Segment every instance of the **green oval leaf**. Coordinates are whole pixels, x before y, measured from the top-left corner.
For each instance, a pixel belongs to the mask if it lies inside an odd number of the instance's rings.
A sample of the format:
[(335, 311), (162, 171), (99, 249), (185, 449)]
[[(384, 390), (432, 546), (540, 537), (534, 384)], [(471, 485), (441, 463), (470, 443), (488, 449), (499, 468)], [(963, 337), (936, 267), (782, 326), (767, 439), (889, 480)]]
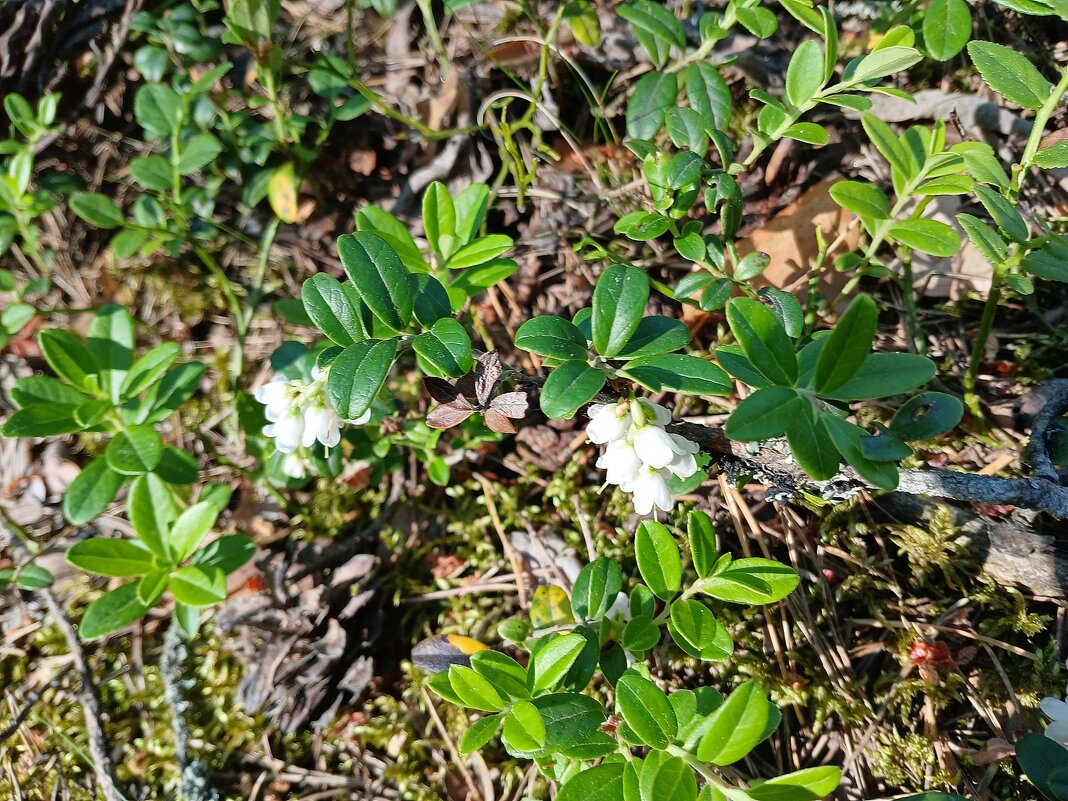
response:
[(638, 568), (642, 578), (655, 595), (663, 600), (670, 600), (679, 590), (681, 585), (682, 569), (681, 556), (674, 538), (665, 526), (659, 522), (646, 520), (639, 525), (635, 537), (635, 554)]
[(327, 390), (332, 405), (342, 419), (353, 420), (360, 418), (368, 409), (381, 388), (394, 362), (397, 344), (395, 339), (382, 340), (367, 340), (349, 346), (331, 362)]
[(579, 408), (593, 399), (605, 384), (606, 377), (603, 372), (578, 359), (565, 362), (552, 371), (542, 386), (539, 403), (541, 409), (550, 419), (571, 418)]
[(82, 570), (100, 575), (115, 577), (127, 577), (144, 575), (154, 568), (154, 558), (151, 551), (139, 543), (121, 539), (90, 538), (76, 543), (69, 548), (66, 554), (67, 561)]
[(701, 761), (717, 765), (729, 765), (739, 760), (751, 751), (763, 738), (768, 716), (768, 700), (763, 688), (752, 682), (746, 682), (731, 693), (723, 704), (712, 713), (712, 721), (698, 748), (698, 757)]
[(649, 295), (649, 281), (645, 273), (638, 268), (624, 265), (612, 265), (599, 276), (593, 295), (592, 338), (596, 352), (608, 358), (614, 357), (625, 347), (641, 321)]
[(74, 480), (68, 488), (63, 501), (64, 514), (72, 525), (80, 525), (86, 523), (101, 514), (116, 496), (126, 477), (112, 470), (104, 458), (97, 458), (90, 462)]
[(924, 44), (931, 56), (940, 61), (945, 61), (956, 56), (964, 47), (972, 35), (972, 17), (968, 4), (963, 0), (933, 0), (924, 13), (922, 28)]
[(338, 240), (339, 256), (356, 292), (374, 315), (386, 325), (396, 331), (403, 329), (413, 317), (413, 292), (409, 274), (396, 252), (382, 237), (370, 232), (359, 231), (341, 236)]
[(861, 294), (857, 296), (842, 315), (835, 327), (825, 341), (819, 355), (814, 374), (814, 388), (817, 393), (824, 394), (838, 388), (855, 375), (869, 354), (875, 337), (878, 314), (876, 304), (870, 296)]
[(983, 79), (989, 86), (1008, 100), (1022, 107), (1037, 110), (1042, 106), (1052, 91), (1052, 84), (1044, 78), (1025, 56), (1009, 47), (985, 41), (971, 41), (967, 47), (968, 53)]
[(226, 598), (226, 582), (224, 573), (219, 567), (208, 565), (191, 565), (172, 572), (168, 582), (169, 589), (179, 603), (195, 608), (200, 608), (212, 605)]
[(466, 375), (473, 367), (472, 346), (467, 332), (459, 322), (449, 316), (439, 320), (427, 331), (412, 338), (412, 348), (441, 375), (456, 378)]
[(163, 449), (162, 439), (157, 431), (151, 426), (131, 426), (115, 435), (106, 448), (105, 455), (109, 466), (117, 472), (126, 475), (136, 475), (146, 473), (152, 470), (159, 464)]
[(728, 419), (724, 430), (730, 439), (745, 442), (765, 440), (782, 435), (795, 421), (802, 409), (802, 402), (793, 389), (779, 386), (761, 388), (739, 403)]
[(729, 395), (732, 389), (729, 377), (719, 366), (703, 358), (687, 354), (668, 353), (660, 355), (640, 357), (627, 362), (621, 369), (623, 373), (643, 386), (653, 391), (671, 390), (685, 394), (714, 395)]
[(79, 628), (81, 638), (85, 640), (93, 640), (120, 629), (138, 619), (148, 611), (148, 607), (139, 599), (137, 591), (138, 582), (131, 582), (107, 593), (90, 605), (83, 616)]
[(650, 680), (635, 674), (626, 674), (616, 683), (616, 704), (625, 722), (644, 744), (661, 749), (666, 747), (674, 737), (677, 731), (677, 722), (673, 708), (666, 695)]

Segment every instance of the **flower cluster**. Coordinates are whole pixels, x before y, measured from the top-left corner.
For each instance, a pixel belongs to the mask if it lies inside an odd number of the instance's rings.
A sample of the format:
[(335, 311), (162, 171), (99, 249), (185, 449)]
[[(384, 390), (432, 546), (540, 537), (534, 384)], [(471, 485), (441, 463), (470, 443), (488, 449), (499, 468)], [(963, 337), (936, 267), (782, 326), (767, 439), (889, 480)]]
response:
[(668, 482), (671, 476), (687, 478), (695, 474), (698, 468), (694, 455), (700, 450), (696, 444), (679, 435), (668, 433), (664, 428), (671, 420), (670, 412), (664, 407), (644, 399), (631, 399), (612, 404), (590, 405), (588, 412), (590, 422), (586, 430), (591, 441), (607, 448), (595, 464), (606, 471), (607, 483), (617, 485), (624, 491), (632, 494), (635, 510), (642, 515), (649, 514), (656, 507), (664, 511), (671, 511), (673, 501)]
[(1050, 718), (1051, 722), (1044, 731), (1045, 736), (1063, 745), (1068, 748), (1068, 688), (1066, 688), (1066, 696), (1064, 700), (1054, 697), (1047, 697), (1042, 700), (1040, 706), (1043, 713)]
[(290, 379), (277, 375), (256, 390), (255, 399), (265, 405), (265, 415), (270, 424), (262, 428), (265, 435), (274, 439), (277, 450), (287, 456), (283, 463), (283, 471), (293, 478), (304, 478), (310, 463), (306, 455), (298, 451), (309, 448), (317, 441), (327, 448), (336, 446), (340, 441), (342, 424), (362, 425), (370, 421), (370, 410), (355, 420), (346, 420), (340, 417), (330, 403), (325, 390), (328, 370), (313, 368), (311, 383)]

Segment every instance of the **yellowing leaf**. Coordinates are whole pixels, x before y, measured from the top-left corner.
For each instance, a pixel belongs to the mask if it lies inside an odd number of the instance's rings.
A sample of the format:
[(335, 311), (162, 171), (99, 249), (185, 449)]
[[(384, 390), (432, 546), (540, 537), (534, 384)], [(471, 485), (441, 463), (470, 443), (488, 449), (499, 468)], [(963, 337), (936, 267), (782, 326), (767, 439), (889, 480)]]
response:
[(295, 223), (298, 218), (297, 194), (298, 186), (297, 181), (292, 163), (287, 163), (274, 172), (268, 184), (268, 198), (272, 209), (279, 219), (287, 223)]

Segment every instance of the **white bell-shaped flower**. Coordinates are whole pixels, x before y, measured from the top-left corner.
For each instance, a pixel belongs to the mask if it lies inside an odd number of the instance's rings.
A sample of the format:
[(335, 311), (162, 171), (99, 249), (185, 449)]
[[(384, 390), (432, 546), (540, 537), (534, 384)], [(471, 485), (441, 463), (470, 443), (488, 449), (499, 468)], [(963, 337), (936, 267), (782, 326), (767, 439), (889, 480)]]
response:
[(299, 408), (290, 408), (274, 422), (264, 427), (263, 432), (266, 436), (274, 438), (277, 449), (283, 453), (293, 453), (301, 444), (305, 428), (304, 416)]
[(633, 435), (633, 443), (634, 449), (643, 463), (657, 469), (664, 468), (673, 461), (677, 454), (671, 435), (662, 428), (656, 425), (645, 425), (637, 427)]
[(629, 405), (625, 402), (611, 404), (599, 404), (591, 405), (588, 410), (590, 422), (586, 429), (588, 437), (596, 444), (604, 444), (625, 438), (632, 422), (629, 412)]
[(625, 440), (616, 440), (609, 443), (604, 453), (596, 462), (596, 466), (606, 470), (606, 480), (609, 484), (620, 485), (629, 483), (636, 479), (642, 467), (642, 463), (632, 444)]
[(341, 420), (333, 408), (323, 404), (307, 406), (304, 411), (304, 418), (305, 426), (302, 443), (306, 447), (311, 447), (317, 440), (326, 447), (334, 447), (340, 442), (341, 432)]
[(673, 499), (663, 471), (645, 465), (637, 478), (625, 485), (621, 486), (623, 490), (632, 493), (635, 511), (641, 515), (646, 515), (651, 513), (654, 507), (666, 512), (671, 510), (673, 506)]
[(282, 471), (288, 477), (296, 479), (304, 479), (308, 474), (311, 463), (305, 454), (301, 452), (287, 453), (282, 461)]
[(1052, 697), (1048, 697), (1041, 700), (1040, 707), (1043, 713), (1051, 719), (1051, 723), (1045, 729), (1045, 736), (1068, 747), (1068, 698), (1062, 700)]
[(610, 404), (591, 405), (588, 411), (590, 418), (587, 433), (593, 443), (607, 446), (595, 464), (606, 471), (606, 482), (633, 494), (635, 509), (641, 514), (649, 514), (653, 508), (669, 511), (673, 505), (668, 482), (672, 476), (688, 478), (698, 471), (695, 455), (700, 449), (696, 444), (679, 435), (667, 432), (666, 427), (671, 421), (671, 414), (666, 408), (644, 398)]
[(264, 411), (265, 417), (272, 422), (278, 420), (288, 409), (292, 403), (294, 394), (289, 382), (282, 376), (276, 375), (268, 382), (260, 386), (254, 394), (255, 399), (266, 407)]

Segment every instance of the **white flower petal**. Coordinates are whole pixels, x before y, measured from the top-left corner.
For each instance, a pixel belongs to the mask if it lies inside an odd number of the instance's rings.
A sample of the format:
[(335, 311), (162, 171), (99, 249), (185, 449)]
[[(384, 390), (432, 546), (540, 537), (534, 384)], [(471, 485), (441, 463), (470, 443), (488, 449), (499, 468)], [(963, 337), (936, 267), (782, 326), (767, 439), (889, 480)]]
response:
[(304, 422), (303, 417), (297, 410), (282, 417), (272, 426), (265, 427), (264, 433), (267, 433), (267, 428), (273, 429), (270, 435), (275, 438), (276, 448), (283, 453), (292, 453), (300, 446), (304, 432)]
[(1044, 714), (1053, 720), (1068, 723), (1068, 702), (1052, 697), (1045, 697), (1040, 704), (1040, 708)]
[(1068, 747), (1068, 722), (1058, 720), (1048, 726), (1044, 731), (1045, 736)]
[(610, 443), (605, 452), (596, 462), (596, 466), (606, 470), (606, 480), (609, 484), (624, 485), (633, 481), (638, 475), (642, 467), (642, 463), (632, 445), (625, 441), (617, 440)]
[(666, 469), (679, 478), (684, 479), (694, 475), (698, 471), (698, 466), (694, 455), (689, 452), (684, 454), (676, 454), (674, 459), (667, 465)]
[(670, 511), (673, 505), (673, 500), (669, 489), (662, 471), (647, 469), (631, 484), (635, 509), (638, 514), (645, 515), (650, 513), (654, 505), (664, 511)]
[(671, 413), (666, 407), (643, 398), (637, 401), (642, 407), (647, 418), (651, 418), (658, 426), (663, 427), (670, 423), (672, 419)]
[(671, 437), (667, 432), (657, 426), (647, 425), (636, 429), (633, 438), (634, 448), (640, 458), (645, 464), (657, 469), (666, 467), (674, 458), (676, 454)]
[(592, 405), (588, 411), (590, 421), (586, 428), (587, 435), (591, 441), (597, 444), (604, 444), (617, 440), (625, 438), (631, 424), (630, 415), (621, 404)]
[(292, 453), (286, 455), (282, 462), (282, 470), (285, 475), (291, 478), (298, 479), (306, 478), (307, 472), (307, 463), (304, 457), (296, 453)]

